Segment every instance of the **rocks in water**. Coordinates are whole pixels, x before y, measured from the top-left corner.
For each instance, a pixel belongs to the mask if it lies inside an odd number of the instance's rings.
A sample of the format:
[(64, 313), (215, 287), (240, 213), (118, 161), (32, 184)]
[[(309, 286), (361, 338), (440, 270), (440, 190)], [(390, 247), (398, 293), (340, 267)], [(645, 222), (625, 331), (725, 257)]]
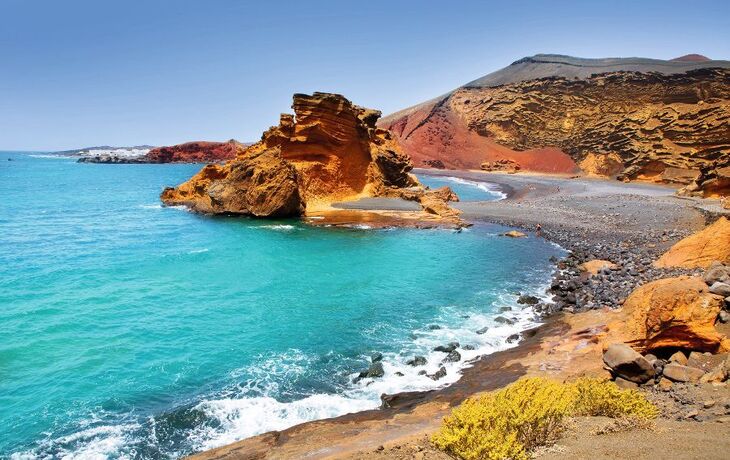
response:
[(374, 363), (382, 361), (383, 357), (382, 353), (378, 352), (376, 352), (371, 355), (371, 362)]
[(541, 301), (537, 297), (529, 295), (522, 295), (518, 298), (517, 303), (521, 304), (530, 305), (535, 305), (539, 303)]
[(490, 328), (485, 326), (476, 331), (477, 334), (481, 335), (486, 333), (489, 329)]
[(493, 320), (496, 322), (502, 324), (512, 325), (516, 322), (513, 319), (507, 318), (503, 316), (498, 316)]
[(427, 363), (427, 359), (423, 356), (415, 356), (414, 358), (407, 361), (406, 364), (412, 366), (422, 366), (426, 364)]
[(427, 375), (427, 371), (426, 370), (423, 370), (419, 371), (417, 375), (421, 376), (422, 375)]
[(454, 350), (452, 350), (442, 361), (442, 363), (449, 362), (457, 362), (461, 360), (461, 355), (458, 351)]
[(450, 343), (444, 346), (438, 346), (434, 348), (434, 351), (447, 353), (451, 353), (459, 347), (459, 343), (457, 342), (450, 342)]
[(724, 299), (709, 292), (707, 286), (701, 278), (682, 276), (681, 277), (660, 279), (641, 286), (632, 292), (624, 304), (627, 320), (621, 325), (627, 337), (624, 341), (634, 343), (648, 351), (670, 348), (688, 350), (713, 352), (730, 347), (730, 343), (725, 336), (719, 333), (714, 327), (715, 321), (724, 303)]
[(431, 325), (429, 325), (428, 328), (430, 330), (439, 330), (443, 328), (439, 325), (433, 324)]
[(697, 382), (705, 374), (702, 370), (692, 367), (679, 364), (675, 362), (673, 362), (666, 365), (663, 370), (663, 376), (675, 382)]
[(382, 362), (376, 362), (371, 364), (368, 370), (362, 371), (360, 373), (353, 381), (353, 383), (357, 383), (361, 380), (365, 378), (378, 378), (384, 376), (384, 370)]
[(374, 126), (381, 113), (354, 105), (340, 94), (314, 93), (313, 95), (295, 94), (293, 102), (294, 115), (282, 114), (279, 125), (266, 130), (259, 142), (245, 148), (224, 165), (208, 165), (191, 179), (177, 187), (164, 189), (161, 198), (166, 205), (184, 205), (197, 212), (216, 214), (239, 214), (260, 217), (281, 217), (302, 215), (311, 204), (319, 205), (367, 196), (399, 196), (406, 191), (416, 199), (425, 194), (425, 189), (413, 190), (408, 188), (419, 185), (416, 179), (409, 173), (412, 168), (411, 160), (402, 152), (390, 132)]
[(513, 334), (509, 336), (506, 338), (507, 343), (514, 343), (519, 341), (520, 339), (520, 335), (518, 334)]
[(505, 236), (513, 238), (523, 238), (528, 236), (524, 233), (516, 230), (512, 230), (507, 232), (502, 235)]
[(476, 349), (474, 345), (467, 344), (467, 345), (462, 346), (463, 350), (467, 350), (471, 351)]
[(720, 217), (713, 224), (698, 232), (683, 239), (674, 245), (657, 260), (654, 265), (661, 268), (677, 267), (692, 268), (709, 268), (713, 262), (718, 261), (725, 264), (730, 263), (730, 221), (724, 217)]
[(436, 372), (432, 374), (426, 374), (428, 375), (426, 376), (435, 381), (440, 379), (447, 375), (447, 371), (446, 371), (445, 367), (441, 366), (439, 370)]
[(603, 355), (603, 361), (611, 370), (614, 375), (635, 383), (644, 383), (651, 379), (655, 376), (655, 370), (651, 363), (629, 346), (622, 343), (616, 343), (609, 346)]
[(730, 297), (730, 284), (718, 281), (713, 283), (709, 288), (709, 292), (713, 294), (722, 296), (723, 297)]

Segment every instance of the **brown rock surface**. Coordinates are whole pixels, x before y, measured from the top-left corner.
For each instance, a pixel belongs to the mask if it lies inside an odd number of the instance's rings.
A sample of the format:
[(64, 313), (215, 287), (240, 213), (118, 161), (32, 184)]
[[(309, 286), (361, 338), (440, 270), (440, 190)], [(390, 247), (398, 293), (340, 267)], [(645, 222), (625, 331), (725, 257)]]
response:
[(725, 61), (691, 60), (664, 61), (645, 59), (582, 59), (563, 56), (539, 55), (520, 60), (507, 67), (461, 87), (444, 96), (386, 117), (380, 123), (394, 132), (417, 164), (439, 159), (446, 167), (476, 169), (483, 163), (505, 159), (515, 161), (526, 171), (574, 173), (579, 162), (588, 174), (613, 175), (619, 172), (626, 178), (685, 185), (698, 177), (700, 167), (719, 161), (730, 162), (730, 64)]
[(606, 260), (595, 259), (586, 262), (580, 265), (579, 268), (580, 270), (590, 274), (591, 275), (596, 275), (600, 271), (605, 268), (611, 269), (617, 267), (616, 264)]
[(666, 349), (677, 349), (715, 352), (722, 350), (729, 345), (727, 339), (715, 329), (714, 324), (723, 304), (723, 299), (708, 292), (708, 287), (700, 277), (681, 276), (676, 278), (660, 279), (641, 286), (632, 292), (624, 304), (623, 308), (626, 318), (622, 330), (625, 342), (640, 350), (647, 351)]
[(226, 142), (207, 142), (203, 141), (191, 142), (170, 146), (158, 147), (151, 150), (144, 156), (147, 163), (211, 163), (225, 161), (235, 158), (237, 154), (243, 150), (244, 145), (234, 140)]
[(426, 212), (454, 218), (459, 213), (447, 206), (451, 192), (427, 193), (409, 172), (413, 168), (409, 157), (401, 152), (398, 144), (388, 131), (374, 126), (381, 112), (356, 106), (342, 96), (328, 93), (314, 93), (313, 95), (295, 94), (293, 105), (295, 115), (282, 114), (279, 125), (268, 129), (263, 135), (261, 141), (242, 150), (236, 158), (221, 166), (208, 166), (184, 184), (164, 191), (161, 198), (168, 205), (185, 205), (199, 212), (244, 214), (262, 217), (271, 216), (295, 216), (328, 208), (332, 202), (351, 201), (366, 197), (399, 197), (409, 193), (411, 199), (421, 202)]
[(683, 239), (674, 245), (653, 264), (658, 267), (708, 268), (715, 260), (726, 264), (730, 263), (730, 221), (724, 217), (720, 217), (713, 224), (698, 232)]

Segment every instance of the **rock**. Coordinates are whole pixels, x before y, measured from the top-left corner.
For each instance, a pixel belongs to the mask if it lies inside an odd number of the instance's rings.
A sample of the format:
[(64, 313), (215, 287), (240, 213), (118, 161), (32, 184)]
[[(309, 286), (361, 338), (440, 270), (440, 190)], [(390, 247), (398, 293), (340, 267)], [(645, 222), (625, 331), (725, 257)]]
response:
[(457, 362), (461, 360), (461, 356), (459, 352), (455, 350), (453, 350), (441, 361), (444, 362)]
[(624, 332), (622, 340), (648, 352), (665, 348), (715, 352), (730, 346), (726, 338), (715, 329), (714, 324), (723, 303), (723, 298), (709, 293), (706, 285), (703, 280), (697, 277), (682, 276), (675, 278), (660, 279), (641, 286), (634, 290), (624, 303), (623, 308), (627, 319), (619, 326)]
[(393, 374), (399, 377), (403, 377), (405, 375), (402, 372), (398, 371)]
[(724, 364), (730, 355), (728, 353), (714, 354), (708, 354), (695, 352), (691, 352), (685, 364), (685, 365), (699, 369), (705, 372), (708, 372), (716, 367)]
[(520, 304), (531, 305), (535, 305), (539, 303), (539, 298), (529, 295), (522, 295), (518, 298), (517, 303)]
[(723, 324), (726, 323), (730, 322), (730, 314), (728, 311), (722, 310), (718, 315), (718, 321)]
[(703, 407), (704, 409), (708, 409), (714, 407), (716, 403), (714, 400), (707, 400), (703, 402)]
[(459, 343), (457, 342), (451, 342), (445, 346), (438, 346), (434, 348), (434, 351), (447, 353), (451, 353), (459, 347)]
[(621, 388), (624, 389), (636, 389), (638, 388), (638, 384), (622, 378), (618, 376), (615, 380), (616, 385)]
[(714, 261), (708, 269), (704, 275), (704, 280), (706, 284), (711, 285), (717, 282), (730, 283), (730, 266), (724, 265), (717, 261)]
[(515, 323), (515, 321), (511, 319), (501, 316), (499, 316), (494, 319), (495, 323), (511, 325)]
[(672, 381), (666, 378), (661, 378), (658, 383), (657, 385), (659, 389), (666, 392), (666, 391), (670, 391), (672, 389), (673, 385)]
[(353, 383), (357, 383), (361, 380), (365, 378), (378, 378), (384, 376), (384, 370), (382, 362), (376, 362), (371, 364), (368, 370), (360, 372), (360, 374), (353, 381)]
[(667, 251), (653, 264), (657, 267), (664, 268), (676, 267), (689, 268), (708, 268), (715, 260), (725, 264), (730, 263), (730, 221), (724, 217), (720, 217), (713, 224), (698, 232), (678, 242)]
[(371, 355), (371, 362), (373, 363), (382, 361), (383, 357), (382, 353), (378, 352), (376, 352)]
[(403, 154), (390, 132), (376, 127), (379, 112), (356, 106), (339, 94), (315, 93), (313, 95), (295, 94), (293, 101), (295, 116), (282, 114), (279, 125), (268, 129), (258, 143), (246, 147), (224, 165), (208, 165), (191, 179), (175, 188), (167, 188), (160, 197), (166, 205), (184, 205), (195, 211), (213, 214), (240, 214), (261, 217), (278, 217), (299, 216), (312, 207), (321, 207), (337, 201), (345, 201), (367, 196), (399, 196), (407, 191), (415, 200), (426, 193), (422, 187), (417, 193), (409, 188), (420, 185), (409, 172), (413, 168), (410, 159)]
[(478, 334), (481, 335), (486, 333), (489, 329), (489, 327), (488, 327), (484, 326), (486, 327), (481, 328), (475, 332)]
[(701, 370), (695, 368), (674, 363), (670, 363), (664, 367), (663, 376), (675, 382), (698, 382), (705, 373)]
[(522, 168), (516, 161), (509, 159), (500, 159), (500, 160), (485, 162), (481, 163), (480, 168), (481, 170), (493, 172), (495, 171), (502, 172), (514, 172), (518, 171)]
[(244, 145), (234, 140), (226, 142), (206, 142), (202, 141), (192, 142), (170, 146), (159, 147), (151, 149), (145, 156), (146, 163), (214, 163), (229, 160), (236, 158), (237, 154), (243, 151)]
[(651, 354), (648, 354), (644, 355), (644, 358), (653, 365), (657, 360), (658, 359), (655, 355)]
[(709, 291), (710, 293), (724, 297), (730, 296), (730, 284), (725, 283), (721, 282), (715, 282), (710, 286)]
[(430, 330), (438, 330), (442, 329), (440, 325), (439, 325), (431, 324), (433, 325), (429, 325), (428, 328)]
[(509, 336), (506, 338), (507, 343), (514, 343), (519, 341), (520, 339), (520, 335), (518, 334), (513, 334)]
[(426, 364), (427, 362), (426, 358), (422, 356), (416, 356), (412, 359), (407, 361), (406, 364), (412, 366), (421, 366)]
[(519, 231), (513, 230), (511, 231), (509, 231), (503, 234), (505, 236), (515, 238), (520, 238), (527, 237), (527, 235), (526, 234)]
[(680, 351), (676, 351), (669, 359), (669, 362), (672, 362), (677, 363), (682, 365), (686, 365), (688, 360), (688, 359), (684, 353)]
[(588, 273), (591, 275), (596, 275), (600, 272), (604, 270), (609, 270), (617, 268), (617, 265), (611, 262), (606, 260), (594, 259), (579, 265), (579, 269), (584, 272)]
[(467, 344), (462, 347), (464, 351), (465, 350), (471, 351), (476, 349), (474, 345), (471, 345)]
[(609, 346), (603, 355), (603, 361), (612, 371), (615, 375), (635, 383), (643, 383), (654, 377), (655, 371), (652, 365), (642, 356), (630, 347), (622, 343), (614, 343)]
[(447, 375), (447, 371), (446, 371), (445, 367), (442, 366), (436, 373), (432, 374), (427, 374), (428, 377), (435, 381), (440, 379)]

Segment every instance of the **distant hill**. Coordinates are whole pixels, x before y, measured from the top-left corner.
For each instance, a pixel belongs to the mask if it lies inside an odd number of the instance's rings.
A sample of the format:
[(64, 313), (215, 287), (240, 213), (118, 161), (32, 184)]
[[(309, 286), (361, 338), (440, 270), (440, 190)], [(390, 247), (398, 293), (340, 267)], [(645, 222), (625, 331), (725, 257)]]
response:
[(518, 165), (521, 169), (549, 172), (577, 172), (582, 164), (589, 170), (601, 169), (607, 159), (612, 159), (606, 168), (621, 177), (681, 183), (691, 182), (701, 167), (730, 161), (730, 62), (690, 55), (671, 60), (639, 58), (614, 58), (590, 59), (548, 54), (541, 54), (520, 59), (502, 69), (471, 81), (449, 93), (384, 117), (378, 124), (393, 131), (419, 168), (431, 166), (473, 169), (498, 165)]

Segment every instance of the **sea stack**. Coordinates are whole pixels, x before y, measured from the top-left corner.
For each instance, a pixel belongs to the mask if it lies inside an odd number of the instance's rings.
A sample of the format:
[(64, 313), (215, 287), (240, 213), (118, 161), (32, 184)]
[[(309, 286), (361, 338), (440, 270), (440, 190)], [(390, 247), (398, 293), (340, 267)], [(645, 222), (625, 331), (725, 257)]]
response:
[[(222, 165), (212, 164), (205, 167), (188, 181), (174, 188), (166, 188), (160, 197), (166, 205), (183, 205), (201, 213), (245, 215), (260, 217), (290, 217), (328, 209), (333, 202), (352, 201), (368, 197), (397, 197), (420, 202), (426, 194), (431, 201), (436, 195), (425, 191), (411, 173), (412, 165), (410, 158), (402, 152), (398, 143), (388, 130), (376, 127), (381, 112), (354, 105), (342, 95), (316, 92), (312, 95), (294, 94), (293, 101), (294, 114), (281, 114), (279, 125), (266, 130), (260, 141), (243, 149), (235, 158)], [(442, 194), (447, 201), (450, 194)]]

